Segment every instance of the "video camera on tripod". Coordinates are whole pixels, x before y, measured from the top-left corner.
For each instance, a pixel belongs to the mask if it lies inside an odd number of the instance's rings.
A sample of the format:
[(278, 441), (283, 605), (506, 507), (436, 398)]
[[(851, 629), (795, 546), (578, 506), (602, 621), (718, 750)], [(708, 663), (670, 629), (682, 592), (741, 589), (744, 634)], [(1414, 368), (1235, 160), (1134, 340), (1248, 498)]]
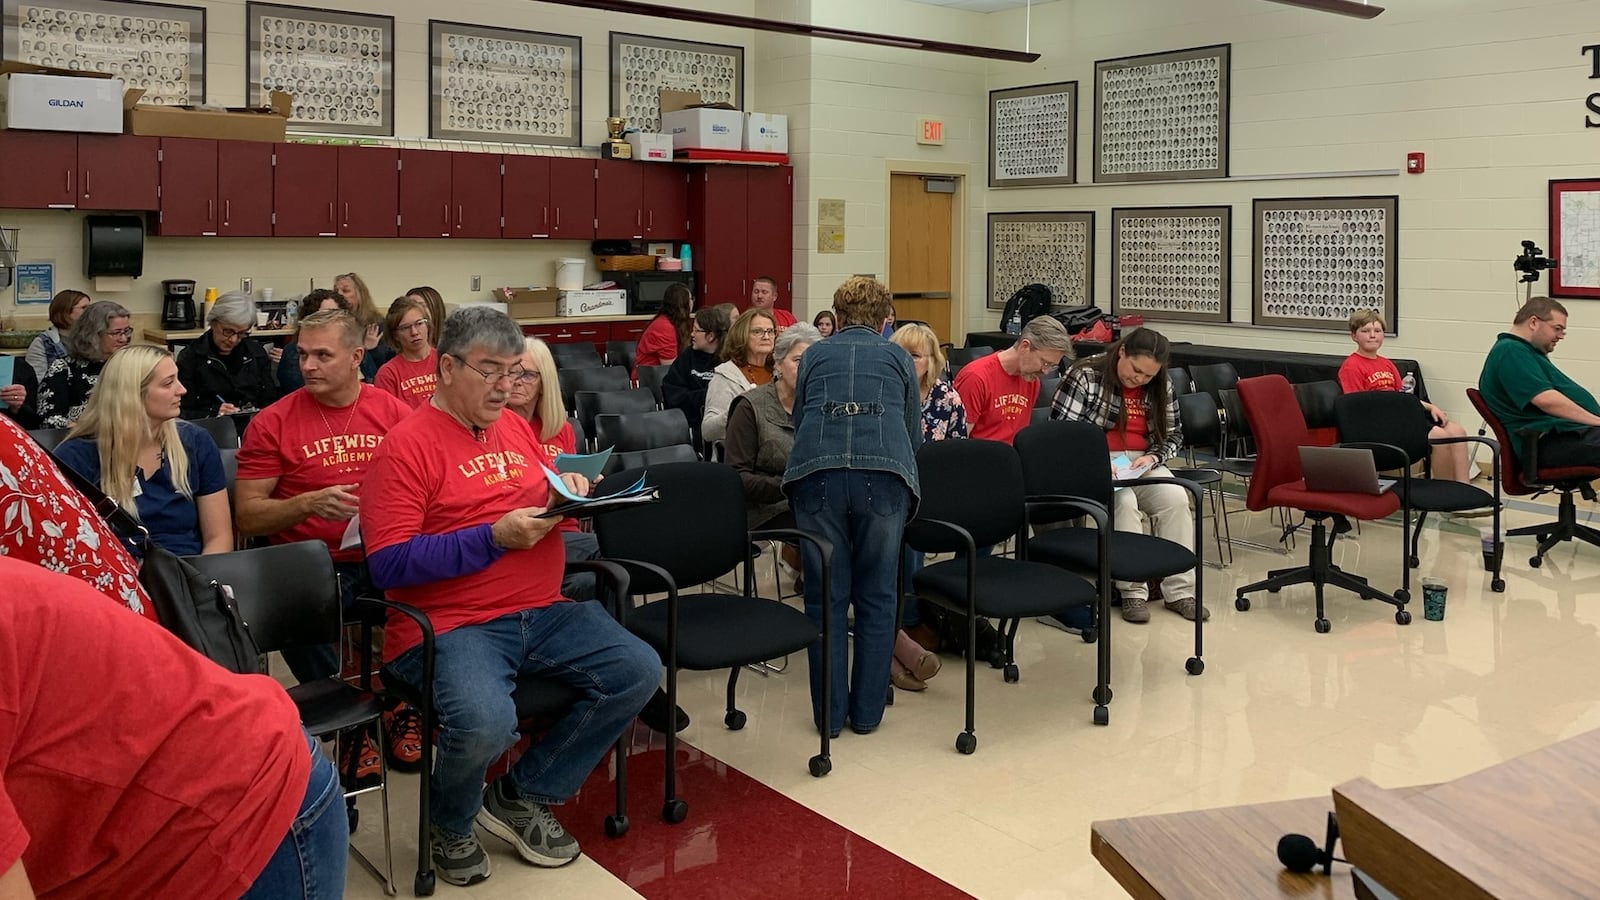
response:
[(1538, 281), (1541, 271), (1558, 268), (1559, 261), (1543, 255), (1543, 251), (1532, 240), (1525, 240), (1520, 243), (1524, 251), (1513, 260), (1512, 264), (1515, 271), (1521, 273), (1520, 281), (1530, 283)]

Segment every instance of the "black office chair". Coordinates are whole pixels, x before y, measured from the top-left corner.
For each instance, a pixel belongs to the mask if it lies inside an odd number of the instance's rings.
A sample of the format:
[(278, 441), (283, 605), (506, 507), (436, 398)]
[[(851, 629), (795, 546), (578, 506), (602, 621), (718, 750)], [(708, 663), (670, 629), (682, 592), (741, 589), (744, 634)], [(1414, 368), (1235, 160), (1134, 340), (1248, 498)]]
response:
[(199, 426), (207, 431), (220, 449), (237, 449), (240, 445), (240, 438), (238, 425), (231, 416), (220, 416), (216, 417), (192, 420), (192, 424)]
[(664, 379), (671, 366), (665, 365), (647, 365), (637, 367), (635, 371), (636, 380), (639, 387), (648, 388), (654, 396), (658, 407), (665, 408), (665, 402), (662, 385)]
[[(660, 489), (660, 502), (615, 511), (593, 518), (603, 558), (629, 571), (634, 595), (665, 593), (667, 597), (624, 610), (625, 627), (656, 649), (666, 666), (668, 707), (677, 706), (677, 670), (706, 671), (729, 669), (724, 722), (730, 730), (742, 730), (748, 718), (736, 705), (736, 682), (743, 667), (807, 648), (820, 640), (823, 659), (831, 657), (829, 602), (824, 602), (821, 630), (804, 612), (779, 602), (755, 597), (750, 548), (752, 540), (773, 539), (807, 542), (821, 553), (824, 591), (830, 580), (832, 549), (827, 540), (798, 529), (751, 532), (745, 527), (743, 486), (732, 467), (707, 462), (688, 462), (657, 465), (648, 470), (649, 483)], [(666, 769), (663, 820), (680, 823), (687, 814), (687, 804), (676, 795), (677, 734), (670, 730), (665, 736)], [(680, 586), (708, 584), (743, 565), (745, 591), (737, 594), (712, 591), (681, 593)], [(828, 728), (820, 730), (820, 753), (809, 760), (809, 773), (819, 778), (831, 771)], [(600, 483), (596, 494), (627, 488), (645, 472), (632, 468)], [(827, 709), (831, 681), (824, 667), (822, 705)]]
[[(1502, 593), (1506, 584), (1501, 576), (1502, 540), (1501, 522), (1500, 449), (1497, 441), (1475, 436), (1429, 439), (1432, 421), (1418, 398), (1411, 394), (1391, 391), (1370, 391), (1341, 395), (1335, 411), (1341, 445), (1370, 448), (1378, 471), (1409, 470), (1416, 462), (1424, 462), (1424, 476), (1400, 479), (1394, 487), (1401, 497), (1403, 514), (1419, 513), (1412, 526), (1406, 566), (1419, 567), (1418, 545), (1422, 526), (1429, 512), (1455, 512), (1486, 507), (1492, 509), (1492, 552), (1484, 557), (1486, 571), (1492, 572), (1491, 589)], [(1493, 462), (1492, 493), (1474, 485), (1431, 477), (1431, 450), (1436, 445), (1475, 442), (1489, 446)], [(1402, 586), (1409, 588), (1408, 578)]]
[(1039, 391), (1034, 404), (1035, 408), (1043, 408), (1048, 409), (1052, 406), (1057, 390), (1062, 379), (1062, 375), (1057, 371), (1052, 371), (1039, 376)]
[(618, 391), (631, 389), (633, 385), (626, 369), (619, 367), (590, 367), (558, 369), (559, 386), (564, 404), (569, 411), (575, 409), (575, 394), (579, 391)]
[(1337, 429), (1339, 424), (1336, 415), (1336, 408), (1343, 394), (1342, 389), (1336, 380), (1319, 380), (1310, 382), (1294, 383), (1293, 388), (1308, 429), (1314, 432), (1320, 429)]
[[(965, 726), (954, 742), (959, 753), (970, 754), (976, 750), (975, 713), (977, 622), (980, 617), (997, 618), (1004, 641), (1004, 681), (1014, 684), (1021, 676), (1015, 661), (1015, 636), (1021, 620), (1083, 608), (1097, 609), (1103, 621), (1109, 608), (1109, 596), (1085, 579), (1055, 566), (1027, 559), (1025, 538), (1029, 511), (1020, 459), (1011, 446), (1000, 442), (974, 439), (923, 443), (916, 456), (921, 495), (916, 517), (906, 526), (904, 544), (925, 554), (954, 554), (953, 558), (930, 564), (912, 575), (910, 594), (966, 617), (967, 631), (964, 654), (966, 666)], [(1110, 644), (1102, 639), (1099, 643), (1093, 722), (1108, 723)], [(1040, 505), (1040, 509), (1069, 509), (1092, 518), (1107, 532), (1111, 523), (1105, 511), (1079, 501), (1063, 500)], [(1017, 558), (978, 555), (978, 548), (997, 545), (1012, 539), (1016, 540)], [(903, 584), (899, 596), (908, 594)]]
[(588, 437), (589, 432), (585, 430), (583, 424), (574, 417), (569, 414), (568, 423), (572, 427), (574, 436), (574, 446), (581, 452), (589, 448)]
[(1174, 395), (1181, 396), (1192, 392), (1196, 389), (1188, 374), (1187, 370), (1181, 367), (1169, 366), (1168, 373)]
[(1210, 394), (1220, 408), (1224, 406), (1221, 393), (1226, 390), (1235, 390), (1239, 379), (1237, 371), (1231, 363), (1225, 362), (1193, 366), (1189, 371), (1195, 389)]
[(70, 428), (42, 428), (29, 430), (28, 433), (42, 449), (53, 452), (66, 439)]
[(600, 450), (609, 447), (615, 452), (650, 449), (691, 443), (689, 427), (683, 411), (678, 408), (635, 413), (613, 414), (597, 414), (595, 447)]
[(614, 452), (607, 462), (603, 472), (608, 477), (617, 472), (627, 469), (643, 469), (671, 462), (699, 462), (699, 456), (690, 444), (677, 444), (668, 446), (643, 450)]
[(605, 366), (605, 362), (593, 343), (586, 341), (547, 343), (557, 369), (597, 368)]
[(638, 340), (608, 340), (605, 361), (607, 366), (620, 366), (627, 369), (632, 373), (635, 368), (635, 364)]
[[(1100, 589), (1109, 596), (1113, 581), (1146, 582), (1195, 570), (1195, 654), (1186, 661), (1186, 670), (1194, 676), (1204, 672), (1203, 651), (1204, 608), (1200, 486), (1190, 479), (1147, 476), (1139, 479), (1113, 481), (1107, 459), (1105, 431), (1091, 423), (1079, 421), (1052, 421), (1022, 428), (1013, 443), (1021, 462), (1025, 487), (1030, 502), (1047, 502), (1066, 498), (1088, 502), (1107, 511), (1112, 529), (1108, 535), (1089, 527), (1059, 527), (1038, 533), (1027, 543), (1027, 558), (1096, 576), (1104, 572), (1110, 580), (1100, 580)], [(1152, 535), (1114, 529), (1114, 488), (1171, 483), (1190, 493), (1196, 547), (1192, 548)], [(1080, 515), (1074, 511), (1042, 507), (1029, 514), (1031, 524), (1059, 524)], [(1099, 640), (1108, 641), (1109, 622), (1101, 620)]]
[(993, 347), (985, 346), (951, 348), (947, 350), (946, 364), (947, 376), (952, 382), (962, 367), (979, 358), (996, 352)]
[(586, 434), (595, 433), (595, 417), (600, 414), (640, 413), (654, 411), (657, 407), (653, 394), (646, 388), (631, 388), (617, 391), (595, 391), (579, 390), (574, 393), (574, 414)]
[[(339, 584), (327, 546), (319, 541), (305, 541), (185, 558), (203, 577), (231, 587), (241, 615), (258, 649), (264, 654), (289, 648), (321, 646), (338, 642), (343, 630)], [(292, 686), (286, 690), (298, 709), (302, 724), (309, 733), (324, 738), (337, 734), (340, 741), (355, 739), (352, 730), (372, 728), (376, 746), (384, 746), (382, 716), (386, 707), (378, 695), (334, 676)], [(389, 815), (387, 763), (380, 758), (381, 779), (377, 785), (344, 792), (352, 831), (357, 822), (356, 796), (378, 790), (382, 803), (385, 868), (380, 872), (353, 843), (350, 849), (363, 866), (383, 883), (389, 894), (395, 894)], [(346, 773), (353, 783), (354, 771)]]

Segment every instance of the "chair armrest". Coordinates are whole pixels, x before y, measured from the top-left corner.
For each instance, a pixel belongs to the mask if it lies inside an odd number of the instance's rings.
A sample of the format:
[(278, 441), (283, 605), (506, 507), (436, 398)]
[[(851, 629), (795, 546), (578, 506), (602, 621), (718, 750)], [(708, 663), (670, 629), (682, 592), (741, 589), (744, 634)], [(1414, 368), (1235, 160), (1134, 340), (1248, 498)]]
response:
[(1391, 451), (1399, 455), (1405, 462), (1404, 470), (1408, 472), (1411, 466), (1421, 460), (1413, 460), (1400, 446), (1381, 442), (1340, 442), (1334, 446), (1343, 448), (1377, 450), (1384, 450)]
[(825, 569), (831, 566), (834, 549), (831, 541), (813, 532), (795, 528), (768, 528), (749, 531), (750, 540), (776, 540), (787, 541), (796, 540), (808, 543), (816, 547), (821, 554), (823, 563)]
[(1522, 466), (1523, 481), (1527, 484), (1537, 486), (1545, 484), (1538, 475), (1538, 448), (1539, 440), (1544, 436), (1544, 432), (1528, 429), (1521, 429), (1516, 432), (1517, 436), (1522, 439), (1522, 451), (1517, 457)]
[(1132, 479), (1113, 479), (1113, 487), (1135, 487), (1156, 484), (1174, 484), (1184, 489), (1191, 494), (1194, 503), (1199, 504), (1203, 497), (1203, 491), (1199, 484), (1190, 480), (1177, 477), (1155, 476), (1157, 477), (1146, 476)]
[(939, 540), (941, 535), (956, 538), (954, 552), (964, 552), (968, 561), (976, 557), (976, 545), (971, 533), (959, 525), (948, 521), (918, 517), (907, 523), (902, 542), (917, 551), (927, 553), (951, 552), (950, 545)]
[[(358, 595), (353, 602), (353, 609), (360, 611), (362, 606), (394, 611), (411, 619), (417, 626), (421, 635), (420, 645), (422, 653), (421, 685), (413, 685), (415, 689), (422, 690), (433, 683), (433, 675), (435, 655), (435, 634), (428, 616), (420, 610), (412, 606), (382, 597), (369, 595)], [(372, 667), (363, 665), (363, 676), (370, 674)], [(364, 654), (370, 652), (369, 641), (363, 650)]]
[(1111, 527), (1110, 513), (1106, 506), (1090, 499), (1068, 495), (1035, 495), (1026, 498), (1025, 505), (1029, 512), (1040, 511), (1071, 511), (1094, 520), (1096, 529), (1104, 531)]
[(631, 585), (631, 577), (624, 567), (612, 561), (604, 559), (567, 561), (565, 565), (567, 571), (575, 571), (592, 572), (601, 580), (608, 582), (611, 589), (610, 596), (615, 602), (608, 605), (608, 611), (620, 621), (624, 618), (623, 607)]

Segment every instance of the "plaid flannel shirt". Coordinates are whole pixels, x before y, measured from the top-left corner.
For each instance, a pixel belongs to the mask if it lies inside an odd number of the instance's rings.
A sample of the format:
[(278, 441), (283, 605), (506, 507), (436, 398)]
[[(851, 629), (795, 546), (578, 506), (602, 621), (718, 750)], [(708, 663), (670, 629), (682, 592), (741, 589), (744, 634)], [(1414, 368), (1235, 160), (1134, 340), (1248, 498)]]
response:
[[(1092, 368), (1071, 368), (1061, 381), (1052, 402), (1050, 418), (1055, 419), (1090, 422), (1107, 431), (1115, 430), (1122, 416), (1123, 406), (1121, 392), (1104, 392), (1098, 371)], [(1184, 447), (1177, 394), (1170, 389), (1166, 413), (1167, 434), (1165, 442), (1157, 444), (1152, 428), (1147, 433), (1150, 447), (1146, 452), (1157, 457), (1159, 465), (1179, 455)]]

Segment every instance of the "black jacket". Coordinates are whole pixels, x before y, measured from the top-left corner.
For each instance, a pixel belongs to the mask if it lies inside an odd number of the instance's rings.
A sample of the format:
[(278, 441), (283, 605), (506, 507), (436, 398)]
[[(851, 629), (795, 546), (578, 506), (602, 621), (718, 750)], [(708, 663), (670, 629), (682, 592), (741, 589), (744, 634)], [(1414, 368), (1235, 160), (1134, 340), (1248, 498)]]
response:
[(713, 372), (719, 362), (718, 357), (710, 353), (692, 349), (687, 349), (675, 358), (662, 381), (662, 390), (665, 407), (669, 409), (675, 408), (683, 410), (687, 418), (697, 445), (708, 386)]
[(182, 416), (187, 419), (215, 417), (223, 400), (243, 410), (264, 408), (280, 397), (272, 362), (262, 343), (246, 337), (234, 348), (233, 355), (240, 356), (238, 373), (231, 372), (207, 332), (187, 345), (177, 358), (178, 377), (187, 391), (181, 402)]

